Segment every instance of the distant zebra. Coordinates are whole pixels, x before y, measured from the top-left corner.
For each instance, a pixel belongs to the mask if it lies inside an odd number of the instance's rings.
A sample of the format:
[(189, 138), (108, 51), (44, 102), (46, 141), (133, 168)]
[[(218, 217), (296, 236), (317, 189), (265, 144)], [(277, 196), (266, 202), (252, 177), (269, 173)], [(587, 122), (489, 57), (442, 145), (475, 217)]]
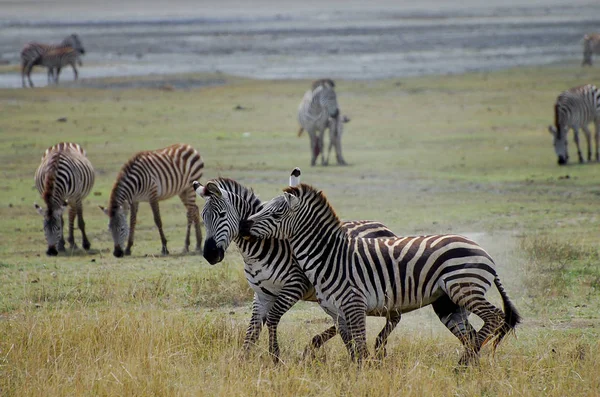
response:
[(583, 42), (583, 59), (582, 66), (588, 65), (592, 67), (592, 54), (600, 55), (600, 33), (593, 33), (584, 35)]
[[(110, 196), (108, 208), (99, 207), (110, 217), (109, 226), (114, 242), (114, 257), (120, 257), (131, 254), (131, 248), (134, 242), (134, 235), (139, 201), (149, 202), (161, 239), (163, 255), (168, 255), (167, 241), (163, 231), (158, 202), (178, 195), (187, 210), (187, 230), (184, 248), (184, 252), (188, 252), (190, 243), (190, 234), (191, 224), (195, 226), (197, 252), (201, 249), (202, 234), (199, 222), (199, 210), (195, 202), (195, 193), (190, 182), (198, 179), (202, 176), (204, 164), (200, 154), (193, 148), (186, 144), (176, 144), (165, 148), (153, 151), (145, 151), (135, 154), (122, 168), (118, 175)], [(130, 226), (127, 225), (127, 214), (131, 209), (130, 220)]]
[[(48, 70), (48, 85), (52, 82), (57, 83), (60, 72), (60, 69), (55, 66), (58, 60), (56, 50), (70, 48), (75, 50), (76, 56), (72, 63), (70, 59), (64, 58), (61, 67), (71, 65), (74, 71), (76, 80), (78, 76), (75, 61), (81, 66), (81, 60), (79, 56), (85, 54), (85, 50), (78, 35), (74, 34), (68, 36), (58, 45), (51, 45), (35, 42), (31, 42), (25, 45), (20, 54), (21, 64), (22, 86), (26, 88), (25, 76), (27, 76), (30, 86), (34, 87), (30, 75), (33, 68), (35, 65), (46, 66)], [(44, 59), (49, 51), (54, 59), (44, 61)]]
[(579, 143), (578, 128), (582, 128), (585, 135), (588, 147), (588, 161), (591, 161), (591, 151), (590, 132), (587, 125), (593, 121), (595, 125), (595, 145), (596, 149), (595, 153), (596, 161), (600, 161), (598, 148), (600, 129), (600, 92), (594, 85), (588, 84), (586, 85), (572, 88), (561, 93), (558, 97), (554, 106), (554, 125), (547, 128), (553, 137), (553, 142), (559, 165), (563, 165), (567, 164), (569, 158), (567, 136), (569, 129), (573, 128), (574, 134), (574, 140), (577, 146), (579, 160), (580, 164), (584, 162)]
[(298, 120), (301, 126), (298, 132), (298, 137), (305, 129), (310, 136), (311, 160), (311, 167), (316, 164), (317, 157), (321, 154), (321, 165), (327, 165), (328, 163), (324, 156), (324, 151), (323, 138), (325, 129), (329, 127), (337, 127), (337, 123), (329, 123), (329, 118), (338, 119), (339, 113), (336, 94), (334, 90), (334, 82), (329, 79), (316, 80), (313, 84), (313, 89), (306, 92), (299, 106), (298, 113)]
[[(497, 275), (494, 262), (484, 249), (469, 239), (456, 235), (439, 235), (374, 239), (349, 237), (344, 231), (338, 218), (323, 193), (303, 183), (299, 187), (285, 189), (284, 194), (264, 204), (263, 208), (240, 225), (242, 235), (265, 239), (275, 236), (288, 240), (301, 268), (315, 288), (319, 304), (334, 320), (352, 358), (360, 360), (367, 358), (365, 315), (386, 316), (391, 330), (398, 323), (402, 314), (430, 304), (444, 325), (461, 341), (465, 349), (458, 364), (465, 365), (478, 361), (480, 348), (491, 340), (494, 347), (522, 320), (509, 299)], [(496, 286), (504, 303), (504, 313), (485, 299), (484, 295), (493, 282)], [(483, 319), (484, 325), (477, 332), (467, 320), (470, 312)], [(387, 324), (382, 333), (387, 337)]]
[(63, 212), (68, 204), (69, 210), (69, 230), (68, 241), (72, 249), (76, 247), (73, 230), (75, 217), (78, 217), (78, 226), (82, 234), (83, 248), (87, 250), (91, 247), (85, 232), (85, 223), (83, 217), (82, 202), (92, 189), (95, 178), (94, 170), (86, 155), (85, 151), (79, 144), (62, 142), (47, 149), (44, 154), (35, 175), (35, 184), (46, 205), (46, 210), (36, 204), (34, 205), (39, 214), (44, 216), (44, 231), (48, 246), (47, 255), (55, 256), (59, 251), (65, 251), (65, 241), (63, 235)]
[[(244, 259), (244, 270), (249, 284), (254, 291), (253, 311), (244, 342), (244, 350), (247, 354), (251, 346), (256, 344), (264, 322), (269, 330), (269, 350), (275, 362), (279, 361), (280, 352), (277, 340), (277, 327), (282, 316), (299, 300), (316, 301), (314, 289), (300, 269), (287, 241), (274, 239), (256, 240), (243, 240), (239, 234), (239, 223), (262, 208), (262, 204), (253, 191), (230, 179), (219, 178), (208, 181), (204, 187), (195, 181), (193, 185), (198, 195), (206, 199), (202, 214), (207, 234), (204, 246), (204, 256), (210, 264), (215, 264), (223, 260), (225, 252), (232, 241), (236, 243)], [(343, 222), (343, 230), (354, 236), (373, 237), (389, 237), (395, 235), (388, 228), (376, 221)], [(331, 327), (312, 339), (311, 346), (305, 353), (309, 353), (337, 334), (335, 327)], [(299, 170), (291, 176), (290, 184), (294, 185), (298, 184)]]

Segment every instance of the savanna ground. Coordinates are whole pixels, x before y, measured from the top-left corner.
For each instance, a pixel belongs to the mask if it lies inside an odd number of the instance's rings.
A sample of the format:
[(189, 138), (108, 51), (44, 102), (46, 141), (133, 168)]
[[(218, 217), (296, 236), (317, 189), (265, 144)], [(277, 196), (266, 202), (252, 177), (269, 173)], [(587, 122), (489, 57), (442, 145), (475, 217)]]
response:
[[(351, 117), (342, 142), (349, 166), (309, 167), (308, 138), (297, 139), (296, 108), (309, 81), (257, 81), (221, 75), (170, 76), (171, 85), (153, 84), (162, 78), (93, 81), (94, 88), (79, 85), (29, 90), (0, 90), (0, 128), (2, 175), (0, 186), (0, 394), (13, 396), (110, 395), (420, 395), (499, 396), (513, 395), (592, 396), (600, 394), (600, 327), (599, 206), (598, 163), (558, 167), (546, 126), (552, 122), (552, 103), (564, 88), (599, 80), (599, 68), (582, 69), (575, 64), (562, 67), (527, 68), (491, 73), (375, 81), (337, 81), (341, 110)], [(283, 318), (280, 330), (283, 364), (275, 367), (267, 354), (266, 330), (251, 359), (240, 359), (240, 351), (253, 297), (245, 281), (240, 254), (231, 246), (223, 263), (211, 267), (200, 255), (181, 255), (186, 217), (177, 198), (160, 203), (171, 255), (161, 258), (159, 238), (146, 203), (141, 206), (133, 255), (121, 260), (112, 257), (106, 218), (96, 206), (106, 204), (115, 177), (122, 164), (136, 151), (163, 147), (176, 142), (188, 142), (201, 152), (206, 164), (204, 180), (218, 176), (231, 177), (254, 188), (266, 200), (279, 193), (294, 165), (303, 168), (303, 180), (324, 190), (342, 219), (380, 219), (399, 234), (460, 233), (473, 237), (497, 259), (501, 279), (524, 319), (515, 336), (508, 337), (495, 354), (485, 347), (479, 367), (455, 372), (460, 344), (442, 325), (429, 307), (406, 315), (390, 339), (387, 359), (358, 368), (351, 363), (339, 337), (327, 344), (316, 360), (302, 360), (302, 350), (313, 335), (331, 323), (315, 304), (301, 303)], [(76, 141), (85, 147), (97, 173), (96, 184), (83, 209), (92, 249), (88, 254), (80, 250), (47, 258), (41, 220), (32, 207), (41, 202), (32, 178), (45, 148), (60, 141)], [(369, 345), (383, 324), (382, 319), (369, 319)], [(500, 303), (495, 289), (490, 299)], [(571, 142), (571, 159), (577, 159)]]

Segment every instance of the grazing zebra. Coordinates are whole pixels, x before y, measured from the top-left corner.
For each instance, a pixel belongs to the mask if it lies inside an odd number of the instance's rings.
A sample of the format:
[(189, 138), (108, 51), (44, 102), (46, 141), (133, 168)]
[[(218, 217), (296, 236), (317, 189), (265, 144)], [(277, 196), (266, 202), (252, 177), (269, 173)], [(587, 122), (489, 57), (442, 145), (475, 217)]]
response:
[(583, 59), (582, 66), (588, 65), (592, 67), (592, 54), (600, 55), (600, 33), (593, 33), (584, 35), (583, 42)]
[(85, 151), (79, 144), (62, 142), (47, 149), (44, 154), (35, 175), (35, 184), (46, 205), (46, 210), (36, 204), (34, 205), (39, 214), (44, 216), (44, 231), (48, 246), (47, 255), (55, 256), (59, 251), (65, 251), (65, 243), (63, 235), (63, 212), (68, 204), (69, 210), (69, 232), (68, 241), (72, 249), (76, 247), (73, 230), (75, 217), (78, 217), (78, 226), (82, 233), (83, 247), (87, 251), (91, 246), (85, 232), (85, 223), (83, 217), (82, 202), (92, 189), (95, 177), (94, 170), (86, 155)]
[[(188, 252), (190, 243), (190, 234), (191, 224), (195, 226), (197, 252), (201, 249), (202, 235), (199, 222), (199, 210), (195, 202), (195, 194), (190, 182), (198, 179), (202, 176), (204, 164), (200, 154), (193, 148), (186, 144), (176, 144), (165, 148), (153, 151), (143, 151), (136, 154), (122, 167), (112, 190), (108, 208), (99, 207), (110, 217), (109, 226), (114, 242), (114, 257), (120, 257), (131, 254), (131, 248), (134, 242), (134, 235), (139, 201), (149, 202), (153, 213), (154, 220), (160, 235), (163, 255), (168, 255), (167, 240), (163, 232), (159, 208), (159, 201), (178, 195), (187, 210), (187, 230), (184, 248), (184, 252)], [(131, 210), (129, 228), (127, 224), (127, 213)]]
[(337, 127), (337, 123), (330, 123), (328, 118), (338, 119), (339, 113), (336, 94), (334, 90), (334, 84), (332, 80), (326, 79), (322, 79), (313, 83), (313, 89), (306, 92), (298, 109), (298, 120), (301, 126), (298, 132), (298, 136), (302, 135), (302, 131), (306, 130), (310, 137), (311, 159), (311, 167), (316, 164), (317, 157), (321, 154), (321, 165), (327, 165), (328, 164), (324, 156), (323, 138), (325, 129), (329, 127)]
[(557, 99), (554, 108), (554, 113), (555, 117), (554, 124), (548, 127), (549, 131), (553, 136), (553, 142), (559, 165), (563, 165), (567, 164), (569, 158), (568, 151), (567, 132), (572, 128), (574, 132), (574, 140), (577, 146), (579, 160), (580, 164), (584, 162), (579, 143), (578, 128), (582, 128), (585, 135), (588, 147), (588, 161), (591, 161), (591, 151), (590, 132), (587, 125), (593, 121), (595, 125), (595, 150), (596, 161), (600, 161), (598, 148), (600, 129), (600, 92), (594, 85), (588, 84), (586, 85), (572, 88), (561, 93)]
[[(53, 65), (48, 65), (49, 62), (44, 63), (44, 58), (49, 51), (51, 52), (60, 49), (71, 48), (75, 50), (76, 54), (75, 61), (81, 66), (81, 61), (79, 55), (85, 54), (85, 50), (78, 35), (74, 34), (68, 36), (58, 45), (51, 45), (34, 42), (31, 42), (25, 45), (20, 54), (21, 64), (22, 86), (26, 88), (25, 76), (27, 76), (30, 86), (34, 87), (30, 75), (33, 67), (37, 65), (46, 66), (48, 69), (48, 84), (52, 81), (57, 82), (60, 71), (59, 69), (54, 73), (57, 68)], [(76, 79), (77, 77), (77, 71), (74, 62), (65, 62), (60, 66), (72, 65)]]
[[(204, 256), (210, 264), (215, 264), (223, 260), (225, 252), (232, 241), (236, 243), (244, 259), (244, 270), (249, 284), (254, 291), (253, 311), (244, 342), (244, 351), (248, 354), (250, 349), (257, 341), (262, 327), (265, 322), (269, 332), (269, 351), (274, 361), (278, 363), (280, 353), (277, 337), (277, 327), (282, 316), (299, 300), (316, 301), (314, 289), (298, 266), (287, 241), (274, 239), (255, 240), (243, 240), (239, 234), (239, 225), (241, 220), (245, 219), (262, 208), (262, 204), (253, 191), (230, 179), (217, 178), (210, 181), (204, 186), (195, 181), (193, 185), (198, 195), (206, 199), (202, 214), (206, 229), (206, 238), (204, 246)], [(374, 237), (389, 237), (395, 235), (389, 229), (380, 223), (365, 221), (343, 223), (343, 229), (353, 236)], [(312, 352), (337, 334), (335, 327), (331, 327), (312, 339), (311, 346), (305, 353)], [(298, 182), (299, 172), (297, 168), (290, 177), (290, 182), (294, 187)]]
[[(365, 315), (386, 316), (389, 325), (381, 332), (385, 338), (399, 321), (402, 314), (430, 304), (444, 325), (461, 341), (466, 348), (458, 364), (465, 365), (477, 361), (481, 347), (488, 341), (493, 341), (494, 347), (522, 320), (509, 299), (497, 275), (494, 262), (486, 252), (473, 241), (459, 235), (439, 235), (374, 239), (349, 237), (323, 193), (304, 183), (297, 187), (285, 189), (284, 194), (264, 204), (263, 209), (240, 224), (240, 233), (244, 236), (287, 239), (301, 268), (315, 288), (319, 304), (334, 320), (352, 358), (361, 360), (367, 357)], [(494, 282), (504, 303), (504, 313), (485, 299), (484, 295)], [(484, 325), (477, 332), (467, 320), (470, 312), (483, 319)]]

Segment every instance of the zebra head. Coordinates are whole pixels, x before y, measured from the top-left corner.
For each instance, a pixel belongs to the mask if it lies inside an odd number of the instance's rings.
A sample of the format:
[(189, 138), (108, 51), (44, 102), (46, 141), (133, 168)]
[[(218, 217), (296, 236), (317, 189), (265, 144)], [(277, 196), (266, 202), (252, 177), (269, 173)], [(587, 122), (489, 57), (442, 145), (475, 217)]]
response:
[(240, 234), (244, 237), (270, 238), (287, 239), (291, 237), (291, 226), (301, 200), (296, 195), (298, 187), (290, 187), (281, 195), (276, 197), (264, 204), (263, 208), (259, 211), (240, 223)]
[(63, 237), (63, 226), (62, 215), (68, 203), (63, 203), (63, 205), (51, 211), (49, 209), (45, 209), (36, 204), (34, 206), (38, 213), (44, 217), (43, 228), (48, 247), (46, 254), (50, 256), (54, 256), (58, 255), (57, 245), (59, 245)]
[(85, 50), (79, 37), (77, 34), (72, 34), (68, 36), (60, 43), (64, 46), (68, 46), (71, 47), (75, 50), (80, 54), (85, 54)]
[(124, 252), (123, 247), (126, 247), (126, 240), (128, 239), (130, 230), (127, 220), (127, 216), (130, 208), (126, 205), (120, 205), (113, 208), (105, 208), (100, 206), (100, 208), (109, 218), (109, 230), (112, 236), (114, 244), (114, 248), (113, 255), (118, 258), (124, 257), (124, 254), (129, 254), (129, 252)]
[(566, 129), (559, 126), (558, 128), (552, 125), (547, 128), (553, 137), (553, 143), (556, 155), (558, 156), (558, 164), (563, 165), (567, 164), (569, 159)]
[(203, 197), (206, 201), (202, 211), (202, 216), (206, 230), (206, 235), (203, 252), (203, 256), (209, 263), (213, 265), (222, 261), (225, 253), (232, 240), (237, 234), (240, 222), (240, 216), (238, 211), (232, 203), (229, 196), (228, 192), (221, 190), (215, 182), (210, 181), (204, 186), (194, 180), (193, 187), (199, 197)]

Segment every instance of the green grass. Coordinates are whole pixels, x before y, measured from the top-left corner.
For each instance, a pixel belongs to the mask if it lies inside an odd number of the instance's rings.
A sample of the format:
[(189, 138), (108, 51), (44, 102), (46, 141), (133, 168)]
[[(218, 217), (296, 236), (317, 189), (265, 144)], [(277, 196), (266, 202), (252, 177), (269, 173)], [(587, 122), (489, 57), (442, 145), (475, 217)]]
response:
[[(95, 89), (76, 86), (20, 90), (0, 90), (0, 233), (0, 394), (5, 395), (323, 395), (455, 395), (473, 396), (598, 394), (600, 280), (598, 242), (600, 237), (598, 163), (558, 167), (547, 127), (552, 121), (552, 105), (558, 93), (569, 87), (599, 80), (600, 70), (592, 68), (546, 67), (461, 75), (373, 81), (335, 81), (342, 110), (353, 120), (344, 128), (343, 151), (349, 166), (309, 167), (308, 138), (297, 138), (296, 108), (309, 81), (262, 81), (210, 75), (167, 77), (212, 81), (223, 78), (225, 85), (188, 89)], [(356, 371), (338, 337), (327, 345), (317, 361), (301, 361), (301, 351), (312, 335), (331, 324), (318, 306), (302, 302), (283, 318), (280, 333), (284, 366), (274, 367), (266, 352), (266, 334), (249, 360), (238, 358), (253, 297), (244, 278), (241, 255), (231, 246), (223, 263), (211, 267), (200, 255), (181, 255), (186, 221), (183, 207), (177, 198), (160, 203), (171, 256), (161, 258), (159, 238), (147, 204), (141, 205), (132, 257), (114, 259), (106, 218), (96, 206), (105, 205), (120, 166), (137, 151), (163, 147), (176, 142), (189, 143), (201, 152), (206, 165), (204, 181), (215, 176), (231, 177), (254, 188), (264, 200), (279, 194), (294, 166), (303, 168), (303, 181), (323, 189), (342, 219), (372, 219), (384, 222), (399, 234), (464, 233), (481, 243), (498, 262), (500, 277), (526, 322), (517, 330), (518, 339), (508, 338), (495, 354), (484, 348), (481, 367), (454, 373), (460, 346), (428, 308), (405, 315), (399, 329), (390, 338), (387, 360)], [(44, 149), (60, 141), (76, 141), (84, 147), (97, 173), (96, 184), (83, 208), (92, 250), (46, 258), (42, 223), (32, 204), (41, 200), (32, 180)], [(381, 319), (369, 319), (369, 346), (383, 324)], [(103, 83), (128, 83), (130, 79), (111, 79)], [(500, 302), (495, 291), (490, 299)]]

